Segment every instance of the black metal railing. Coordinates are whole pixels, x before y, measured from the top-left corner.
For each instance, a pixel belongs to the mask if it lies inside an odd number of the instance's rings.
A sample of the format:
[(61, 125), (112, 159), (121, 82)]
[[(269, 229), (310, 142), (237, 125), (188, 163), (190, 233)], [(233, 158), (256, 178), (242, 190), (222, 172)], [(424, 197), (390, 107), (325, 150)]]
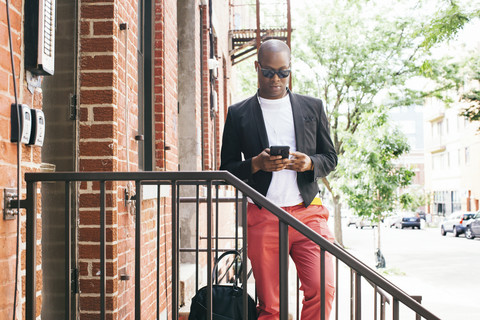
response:
[[(231, 236), (235, 241), (235, 249), (241, 249), (243, 261), (247, 261), (247, 245), (238, 248), (239, 240), (243, 245), (247, 243), (247, 225), (246, 210), (248, 197), (279, 218), (280, 278), (280, 320), (288, 319), (289, 306), (288, 277), (288, 228), (293, 228), (318, 245), (321, 251), (321, 266), (325, 266), (325, 254), (330, 252), (336, 259), (336, 288), (335, 319), (339, 319), (340, 310), (349, 309), (349, 319), (362, 319), (362, 278), (373, 287), (374, 299), (373, 311), (376, 318), (385, 319), (386, 304), (391, 303), (392, 320), (399, 320), (400, 304), (411, 310), (417, 319), (422, 317), (429, 320), (439, 319), (418, 302), (419, 298), (410, 296), (336, 244), (330, 242), (293, 217), (231, 174), (224, 171), (213, 172), (84, 172), (26, 173), (27, 191), (26, 199), (21, 201), (21, 207), (26, 209), (26, 319), (36, 319), (36, 271), (37, 229), (37, 188), (39, 182), (56, 182), (65, 184), (65, 253), (66, 257), (65, 270), (66, 283), (65, 292), (65, 313), (70, 319), (72, 302), (71, 263), (71, 223), (72, 207), (71, 200), (72, 184), (81, 181), (92, 181), (100, 183), (99, 199), (100, 233), (100, 290), (99, 295), (100, 319), (105, 319), (106, 294), (106, 227), (105, 223), (106, 213), (105, 201), (106, 183), (112, 181), (133, 181), (135, 185), (135, 313), (135, 319), (141, 319), (142, 304), (141, 293), (142, 248), (141, 244), (142, 226), (141, 222), (142, 210), (142, 185), (157, 185), (157, 202), (160, 207), (160, 188), (167, 185), (170, 189), (171, 220), (172, 262), (171, 276), (172, 282), (172, 289), (171, 309), (167, 315), (168, 319), (179, 319), (179, 303), (178, 292), (180, 276), (179, 272), (181, 252), (195, 252), (196, 275), (196, 288), (198, 291), (200, 267), (199, 254), (206, 254), (208, 297), (207, 310), (208, 320), (212, 318), (212, 280), (211, 272), (214, 260), (222, 249), (219, 242), (222, 238), (219, 231), (219, 202), (234, 202), (235, 226), (235, 234)], [(179, 220), (181, 203), (195, 203), (197, 233), (200, 228), (200, 203), (206, 203), (206, 248), (200, 245), (201, 234), (195, 235), (195, 248), (180, 248)], [(350, 269), (350, 295), (347, 301), (340, 301), (339, 288), (340, 263)], [(244, 314), (248, 314), (247, 310), (247, 300), (248, 272), (246, 266), (242, 271), (242, 281), (244, 293)], [(231, 197), (219, 196), (219, 188), (223, 185), (236, 195)], [(325, 273), (322, 267), (321, 274), (321, 297), (325, 298)], [(195, 187), (195, 191), (182, 196), (180, 191), (183, 186)], [(159, 298), (159, 279), (160, 262), (157, 254), (157, 301)], [(325, 304), (321, 303), (320, 319), (325, 319)], [(238, 234), (240, 214), (242, 221), (242, 237)], [(158, 300), (156, 319), (161, 318)], [(157, 231), (157, 253), (161, 239)], [(160, 209), (157, 207), (157, 222), (160, 218)], [(380, 297), (380, 305), (376, 302)]]

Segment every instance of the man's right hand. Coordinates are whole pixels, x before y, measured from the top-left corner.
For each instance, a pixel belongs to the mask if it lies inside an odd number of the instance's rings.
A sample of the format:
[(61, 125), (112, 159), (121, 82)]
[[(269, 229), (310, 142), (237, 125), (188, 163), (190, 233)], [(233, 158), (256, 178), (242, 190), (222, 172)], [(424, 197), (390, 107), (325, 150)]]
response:
[(270, 150), (271, 149), (267, 148), (258, 155), (252, 158), (252, 173), (255, 173), (261, 170), (269, 172), (284, 170), (289, 162), (289, 158), (282, 159), (281, 155), (275, 156), (270, 156)]

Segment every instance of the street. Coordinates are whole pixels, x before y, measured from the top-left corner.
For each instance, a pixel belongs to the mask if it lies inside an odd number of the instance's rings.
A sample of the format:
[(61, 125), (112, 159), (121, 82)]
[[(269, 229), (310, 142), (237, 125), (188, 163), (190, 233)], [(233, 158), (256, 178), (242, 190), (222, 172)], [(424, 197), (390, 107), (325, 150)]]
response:
[[(381, 250), (386, 260), (386, 267), (381, 274), (410, 295), (419, 295), (423, 297), (422, 304), (433, 313), (442, 319), (448, 320), (469, 319), (480, 319), (480, 305), (478, 301), (480, 282), (480, 239), (468, 240), (462, 235), (456, 239), (451, 233), (444, 237), (440, 235), (439, 228), (424, 228), (420, 230), (387, 228), (381, 227)], [(358, 229), (344, 225), (343, 232), (345, 248), (372, 268), (375, 264), (374, 250), (376, 242), (376, 229), (374, 233), (371, 228)]]

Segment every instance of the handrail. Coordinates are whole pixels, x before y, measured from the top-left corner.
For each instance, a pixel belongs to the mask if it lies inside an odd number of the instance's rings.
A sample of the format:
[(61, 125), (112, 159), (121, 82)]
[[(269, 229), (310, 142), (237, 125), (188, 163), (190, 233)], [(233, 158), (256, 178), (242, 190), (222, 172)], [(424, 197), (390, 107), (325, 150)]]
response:
[(233, 186), (251, 199), (257, 204), (263, 207), (275, 215), (282, 222), (293, 228), (331, 254), (371, 282), (375, 284), (394, 297), (394, 300), (401, 302), (415, 312), (425, 318), (434, 320), (439, 318), (430, 312), (414, 299), (352, 255), (340, 246), (325, 239), (317, 233), (281, 208), (271, 202), (261, 194), (239, 179), (227, 171), (201, 171), (195, 172), (181, 171), (177, 172), (165, 171), (160, 172), (56, 172), (52, 173), (42, 172), (25, 173), (25, 178), (26, 182), (71, 181), (138, 181), (142, 184), (154, 184), (158, 185), (162, 183), (170, 185), (174, 181), (182, 181), (182, 184), (188, 181), (196, 184), (200, 181), (210, 181), (211, 186), (213, 181), (224, 181)]

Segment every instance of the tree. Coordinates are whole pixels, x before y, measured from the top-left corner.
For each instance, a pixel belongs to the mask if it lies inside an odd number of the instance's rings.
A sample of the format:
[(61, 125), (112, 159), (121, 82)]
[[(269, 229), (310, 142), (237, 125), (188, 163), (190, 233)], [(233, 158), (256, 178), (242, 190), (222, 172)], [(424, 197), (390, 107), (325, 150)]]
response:
[[(396, 128), (391, 127), (386, 108), (381, 106), (376, 110), (363, 113), (361, 117), (362, 121), (355, 134), (350, 135), (344, 139), (344, 154), (342, 161), (337, 169), (339, 176), (338, 183), (350, 208), (360, 217), (366, 217), (377, 223), (378, 227), (388, 213), (394, 211), (399, 205), (402, 196), (398, 194), (398, 189), (409, 185), (414, 174), (410, 169), (396, 165), (395, 160), (408, 151), (409, 147), (406, 137)], [(378, 232), (378, 249), (380, 249), (380, 228), (377, 228)]]
[[(462, 6), (456, 1), (451, 0), (449, 1), (444, 1), (444, 7), (438, 11), (426, 28), (423, 29), (424, 40), (421, 45), (426, 49), (430, 49), (440, 44), (448, 42), (456, 37), (459, 32), (472, 20), (480, 18), (480, 3), (469, 1)], [(461, 114), (471, 121), (480, 121), (480, 90), (473, 89), (462, 95), (462, 100), (471, 103)], [(471, 69), (474, 73), (472, 80), (480, 81), (480, 63), (477, 61)], [(455, 74), (448, 78), (446, 82), (436, 81), (442, 84), (451, 82), (452, 77), (459, 75)], [(472, 55), (478, 58), (478, 51)], [(426, 70), (432, 70), (428, 66)]]
[[(418, 14), (418, 3), (412, 4), (407, 1), (381, 2), (365, 1), (331, 0), (313, 3), (302, 15), (294, 34), (294, 87), (296, 91), (321, 97), (324, 102), (331, 127), (332, 139), (341, 164), (348, 152), (345, 148), (345, 141), (357, 133), (358, 128), (362, 122), (362, 114), (371, 112), (376, 108), (380, 99), (390, 97), (385, 103), (390, 107), (416, 102), (421, 96), (417, 91), (405, 89), (406, 80), (418, 74), (423, 60), (419, 58), (426, 54), (420, 45), (424, 39), (421, 33), (422, 23), (426, 18)], [(331, 193), (334, 206), (335, 236), (338, 242), (342, 244), (340, 188), (343, 182), (339, 169), (322, 180)], [(399, 10), (392, 10), (393, 6)]]

